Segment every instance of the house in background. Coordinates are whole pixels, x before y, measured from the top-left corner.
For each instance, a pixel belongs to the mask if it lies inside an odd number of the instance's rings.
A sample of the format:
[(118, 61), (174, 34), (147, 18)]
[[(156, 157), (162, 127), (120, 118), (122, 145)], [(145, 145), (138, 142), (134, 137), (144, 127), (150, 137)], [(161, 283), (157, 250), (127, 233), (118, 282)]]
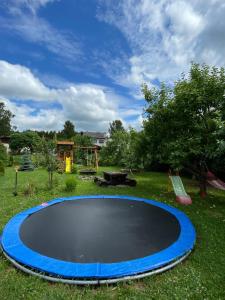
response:
[(1, 136), (0, 139), (0, 143), (2, 143), (5, 147), (8, 154), (10, 151), (10, 146), (9, 148), (10, 141), (10, 137), (8, 136)]
[(107, 133), (103, 132), (91, 132), (85, 131), (87, 132), (83, 132), (83, 135), (90, 137), (92, 140), (93, 145), (98, 147), (101, 148), (103, 146), (105, 146), (108, 139), (108, 137)]

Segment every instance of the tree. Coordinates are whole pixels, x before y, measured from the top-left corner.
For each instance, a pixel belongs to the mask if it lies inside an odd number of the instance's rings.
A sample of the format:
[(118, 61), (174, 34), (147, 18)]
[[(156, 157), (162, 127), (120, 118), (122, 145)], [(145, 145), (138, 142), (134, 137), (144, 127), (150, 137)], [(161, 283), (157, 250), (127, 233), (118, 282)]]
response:
[(55, 170), (57, 169), (58, 163), (56, 156), (56, 141), (54, 140), (50, 140), (48, 141), (44, 138), (42, 138), (40, 146), (42, 155), (43, 155), (44, 159), (44, 160), (43, 164), (47, 171), (49, 175), (48, 179), (48, 183), (50, 190), (53, 186), (53, 175)]
[(69, 139), (73, 137), (74, 135), (75, 137), (75, 128), (72, 122), (68, 120), (67, 120), (64, 125), (64, 129), (62, 131), (62, 135), (64, 138)]
[(109, 124), (109, 133), (111, 137), (115, 132), (119, 131), (123, 131), (124, 132), (125, 130), (123, 126), (123, 124), (121, 120), (114, 120), (113, 122)]
[(37, 133), (33, 131), (27, 131), (23, 132), (16, 132), (10, 135), (10, 148), (13, 152), (17, 153), (21, 151), (24, 147), (27, 147), (33, 152), (37, 149), (41, 141), (41, 139)]
[(140, 148), (141, 134), (134, 130), (131, 127), (128, 131), (124, 130), (118, 130), (113, 133), (111, 137), (107, 142), (106, 146), (102, 147), (100, 154), (100, 158), (101, 164), (106, 165), (115, 165), (128, 168), (130, 169), (135, 168), (142, 167), (142, 158), (141, 153), (142, 149)]
[(126, 148), (128, 144), (129, 137), (127, 132), (119, 130), (114, 132), (113, 133), (111, 137), (111, 138), (107, 141), (106, 146), (103, 146), (100, 152), (100, 159), (102, 164), (105, 165), (113, 165), (122, 166), (125, 156)]
[(131, 170), (137, 168), (143, 168), (144, 163), (143, 162), (143, 157), (142, 152), (143, 154), (142, 141), (142, 132), (138, 132), (134, 129), (132, 128), (131, 127), (127, 133), (128, 133), (127, 143), (124, 150), (123, 157), (121, 163), (124, 167)]
[(20, 171), (33, 171), (34, 169), (34, 167), (31, 159), (30, 150), (29, 148), (25, 148), (24, 147), (23, 152), (21, 163), (19, 170)]
[(12, 131), (11, 121), (14, 116), (10, 111), (5, 108), (5, 104), (2, 102), (0, 102), (0, 136), (9, 136)]
[(77, 134), (73, 139), (75, 143), (74, 156), (76, 160), (77, 163), (82, 164), (86, 164), (87, 160), (88, 153), (87, 149), (82, 149), (82, 147), (91, 147), (93, 146), (91, 137), (87, 136), (83, 134)]
[(211, 68), (205, 65), (192, 64), (189, 74), (186, 78), (183, 74), (179, 81), (175, 82), (173, 90), (169, 89), (163, 83), (159, 90), (149, 89), (146, 84), (142, 88), (143, 93), (148, 104), (146, 111), (146, 115), (147, 119), (144, 123), (146, 146), (151, 155), (151, 161), (155, 160), (169, 164), (173, 168), (178, 170), (184, 167), (196, 175), (199, 180), (200, 186), (200, 192), (203, 197), (206, 193), (207, 165), (210, 165), (213, 160), (225, 154), (225, 149), (220, 145), (224, 145), (224, 126), (225, 98), (224, 94), (225, 88), (225, 78), (224, 69)]

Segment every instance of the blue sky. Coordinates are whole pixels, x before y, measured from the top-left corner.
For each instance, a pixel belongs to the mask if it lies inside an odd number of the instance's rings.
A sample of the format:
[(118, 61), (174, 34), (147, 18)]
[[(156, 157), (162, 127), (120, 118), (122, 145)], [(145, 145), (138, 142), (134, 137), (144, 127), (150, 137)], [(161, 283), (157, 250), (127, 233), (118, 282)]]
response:
[(187, 72), (192, 61), (219, 66), (224, 66), (225, 42), (225, 23), (224, 19), (225, 5), (223, 0), (201, 0), (197, 1), (167, 0), (59, 0), (0, 0), (0, 98), (15, 115), (14, 122), (18, 129), (60, 130), (67, 119), (73, 121), (77, 130), (106, 131), (109, 123), (116, 119), (121, 119), (126, 127), (130, 126), (140, 129), (142, 122), (142, 114), (145, 103), (140, 92), (140, 85), (145, 81), (150, 87), (157, 86), (160, 80), (170, 84), (183, 72)]

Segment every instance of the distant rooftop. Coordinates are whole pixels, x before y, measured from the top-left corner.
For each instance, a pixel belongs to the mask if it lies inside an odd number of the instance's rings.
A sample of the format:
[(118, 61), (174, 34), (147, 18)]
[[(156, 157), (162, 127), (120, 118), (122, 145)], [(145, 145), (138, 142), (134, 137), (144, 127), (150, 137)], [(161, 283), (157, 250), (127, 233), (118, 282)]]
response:
[(72, 141), (57, 141), (57, 145), (74, 145), (74, 142)]
[(107, 136), (106, 132), (91, 132), (87, 131), (82, 133), (84, 134), (82, 135), (88, 136), (92, 138), (100, 139), (102, 138), (106, 138)]

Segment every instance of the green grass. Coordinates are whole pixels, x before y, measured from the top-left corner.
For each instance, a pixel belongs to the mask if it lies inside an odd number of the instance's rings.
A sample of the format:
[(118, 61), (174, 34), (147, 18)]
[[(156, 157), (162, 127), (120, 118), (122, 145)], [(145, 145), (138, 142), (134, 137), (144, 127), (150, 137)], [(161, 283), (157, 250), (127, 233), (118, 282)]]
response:
[[(65, 192), (65, 179), (71, 176), (77, 176), (71, 174), (55, 175), (58, 185), (51, 192), (46, 189), (47, 173), (43, 170), (37, 170), (30, 172), (19, 172), (19, 194), (16, 198), (12, 195), (15, 175), (13, 168), (7, 168), (5, 176), (0, 176), (0, 232), (11, 217), (20, 211), (57, 197), (87, 194), (123, 194), (155, 199), (179, 208), (189, 216), (197, 230), (197, 241), (195, 249), (188, 259), (171, 270), (164, 273), (136, 281), (121, 283), (114, 285), (94, 287), (88, 286), (84, 287), (72, 286), (61, 284), (54, 284), (26, 274), (16, 269), (0, 254), (0, 300), (29, 299), (55, 299), (99, 299), (170, 299), (225, 299), (225, 192), (210, 189), (209, 194), (204, 200), (199, 198), (196, 182), (184, 178), (184, 184), (193, 201), (193, 205), (186, 207), (177, 204), (173, 193), (167, 191), (168, 180), (166, 174), (158, 173), (143, 173), (134, 175), (138, 182), (137, 187), (111, 187), (106, 188), (98, 187), (92, 182), (78, 180), (75, 192)], [(37, 187), (36, 193), (31, 196), (24, 196), (23, 192), (28, 181)], [(101, 168), (100, 173), (105, 169)]]

